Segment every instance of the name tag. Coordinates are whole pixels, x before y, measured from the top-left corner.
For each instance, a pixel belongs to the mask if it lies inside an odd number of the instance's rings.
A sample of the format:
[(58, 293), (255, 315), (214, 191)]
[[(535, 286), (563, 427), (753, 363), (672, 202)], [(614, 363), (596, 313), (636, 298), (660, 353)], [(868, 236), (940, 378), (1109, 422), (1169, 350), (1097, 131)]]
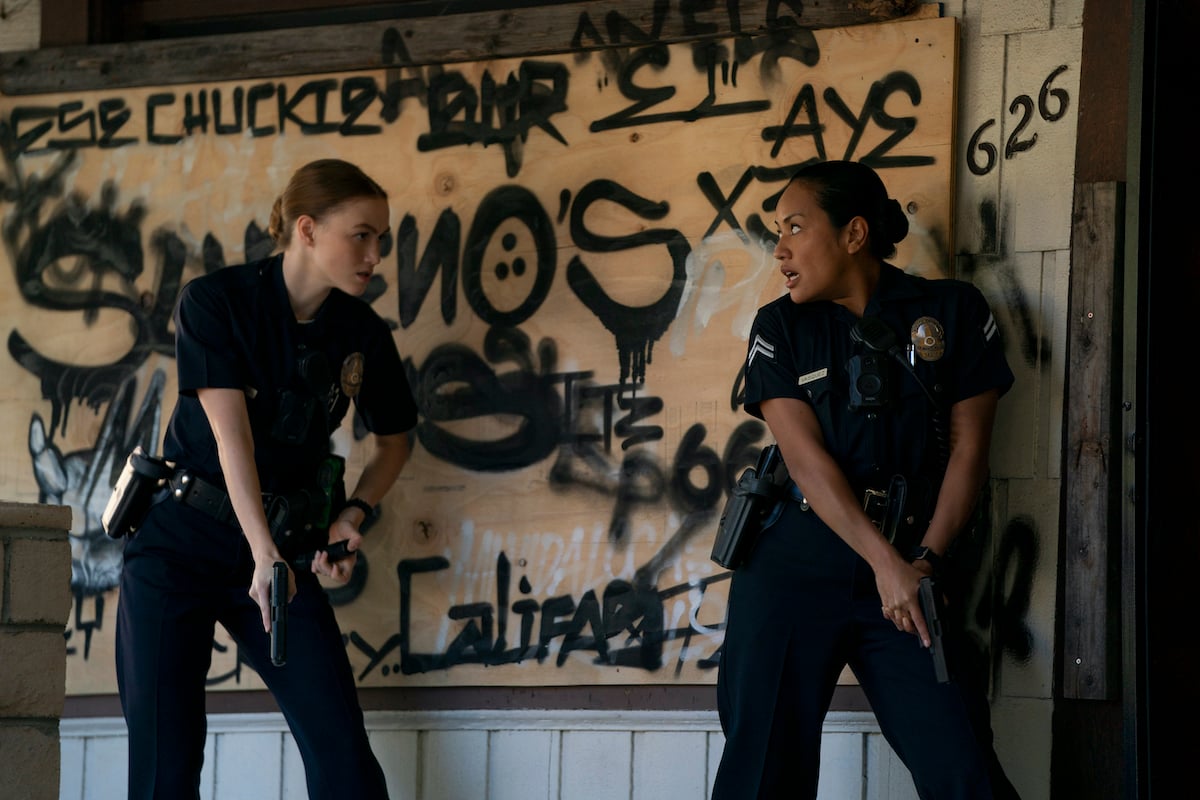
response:
[(811, 372), (798, 378), (798, 385), (802, 386), (806, 384), (823, 378), (827, 376), (828, 372), (828, 368), (824, 368)]

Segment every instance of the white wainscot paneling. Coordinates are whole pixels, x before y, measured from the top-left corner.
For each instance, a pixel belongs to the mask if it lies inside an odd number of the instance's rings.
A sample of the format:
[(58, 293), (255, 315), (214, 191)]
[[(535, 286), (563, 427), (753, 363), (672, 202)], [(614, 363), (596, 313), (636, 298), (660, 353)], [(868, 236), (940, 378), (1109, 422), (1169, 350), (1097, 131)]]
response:
[[(724, 743), (715, 712), (601, 711), (507, 711), (367, 712), (366, 719), (371, 745), (387, 777), (391, 800), (708, 800)], [(200, 790), (203, 800), (250, 797), (260, 800), (302, 800), (306, 797), (303, 767), (291, 736), (280, 714), (211, 714)], [(826, 721), (819, 795), (821, 800), (861, 797), (871, 800), (917, 800), (909, 776), (881, 735), (871, 713), (833, 712)], [(127, 749), (123, 720), (117, 718), (68, 718), (61, 721), (62, 757), (60, 800), (125, 800)]]

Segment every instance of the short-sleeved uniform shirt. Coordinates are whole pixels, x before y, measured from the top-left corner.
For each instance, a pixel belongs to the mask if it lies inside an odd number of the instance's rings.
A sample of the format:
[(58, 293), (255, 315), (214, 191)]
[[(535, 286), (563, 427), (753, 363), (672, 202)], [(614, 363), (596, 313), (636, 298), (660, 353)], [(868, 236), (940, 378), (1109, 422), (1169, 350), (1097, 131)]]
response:
[(314, 485), (319, 464), (330, 453), (330, 435), (338, 428), (352, 401), (367, 431), (381, 435), (406, 432), (416, 425), (418, 411), (390, 329), (367, 302), (333, 289), (311, 322), (298, 322), (291, 307), (282, 275), (281, 254), (252, 263), (223, 268), (187, 283), (174, 310), (179, 397), (164, 442), (164, 457), (211, 481), (223, 485), (215, 438), (196, 391), (205, 388), (230, 388), (244, 391), (253, 434), (256, 464), (264, 492), (285, 492)]
[[(786, 295), (760, 308), (750, 334), (745, 373), (745, 410), (761, 419), (760, 403), (764, 400), (781, 397), (798, 398), (815, 410), (828, 450), (854, 487), (885, 486), (892, 475), (922, 476), (938, 481), (943, 471), (937, 426), (948, 424), (948, 408), (956, 402), (995, 388), (1004, 394), (1015, 380), (1006, 360), (993, 315), (977, 287), (954, 279), (924, 279), (885, 263), (877, 288), (863, 315), (883, 320), (894, 334), (904, 360), (911, 364), (915, 377), (892, 357), (874, 360), (886, 363), (887, 405), (879, 408), (852, 408), (851, 358), (874, 352), (850, 335), (857, 318), (841, 306), (825, 301), (796, 304)], [(930, 318), (943, 329), (941, 356), (932, 361), (920, 356), (939, 356), (937, 342), (922, 339), (912, 348), (914, 324), (922, 320), (921, 335), (937, 330)], [(942, 408), (941, 421), (934, 419), (937, 407)], [(926, 390), (937, 400), (937, 406), (927, 397)]]

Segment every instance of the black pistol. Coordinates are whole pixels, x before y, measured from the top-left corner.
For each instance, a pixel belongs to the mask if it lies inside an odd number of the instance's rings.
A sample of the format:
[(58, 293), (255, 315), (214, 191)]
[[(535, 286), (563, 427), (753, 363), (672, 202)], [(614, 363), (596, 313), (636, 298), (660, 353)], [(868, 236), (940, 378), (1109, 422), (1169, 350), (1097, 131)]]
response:
[(950, 678), (943, 637), (941, 614), (941, 603), (934, 580), (929, 576), (921, 578), (919, 586), (919, 600), (930, 638), (929, 650), (933, 659), (936, 679), (940, 683), (948, 683)]
[(273, 566), (273, 576), (270, 597), (271, 602), (270, 653), (272, 663), (276, 666), (283, 666), (286, 662), (287, 605), (288, 599), (288, 567), (283, 561), (276, 561)]
[(299, 554), (291, 560), (293, 568), (306, 570), (310, 568), (315, 557), (318, 552), (323, 552), (327, 553), (330, 561), (338, 561), (349, 556), (353, 552), (349, 550), (347, 540), (341, 540), (334, 543), (310, 552)]

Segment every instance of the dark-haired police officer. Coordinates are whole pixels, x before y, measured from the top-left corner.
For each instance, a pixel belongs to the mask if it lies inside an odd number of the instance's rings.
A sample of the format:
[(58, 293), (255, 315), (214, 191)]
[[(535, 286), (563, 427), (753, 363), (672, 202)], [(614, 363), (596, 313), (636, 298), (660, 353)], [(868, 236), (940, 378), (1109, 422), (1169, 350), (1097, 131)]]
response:
[(788, 293), (760, 309), (752, 326), (745, 368), (745, 410), (767, 421), (803, 502), (789, 499), (731, 580), (727, 626), (718, 679), (718, 704), (726, 740), (713, 798), (813, 798), (817, 794), (822, 727), (840, 672), (849, 664), (876, 714), (883, 734), (911, 773), (922, 799), (1016, 797), (993, 752), (986, 696), (963, 673), (947, 684), (937, 681), (917, 592), (922, 577), (952, 568), (945, 562), (952, 541), (967, 524), (988, 472), (987, 455), (997, 400), (1013, 383), (991, 312), (979, 291), (965, 282), (914, 277), (885, 262), (907, 230), (907, 220), (874, 171), (858, 162), (822, 162), (801, 169), (780, 196), (775, 214), (781, 237), (775, 251)]

